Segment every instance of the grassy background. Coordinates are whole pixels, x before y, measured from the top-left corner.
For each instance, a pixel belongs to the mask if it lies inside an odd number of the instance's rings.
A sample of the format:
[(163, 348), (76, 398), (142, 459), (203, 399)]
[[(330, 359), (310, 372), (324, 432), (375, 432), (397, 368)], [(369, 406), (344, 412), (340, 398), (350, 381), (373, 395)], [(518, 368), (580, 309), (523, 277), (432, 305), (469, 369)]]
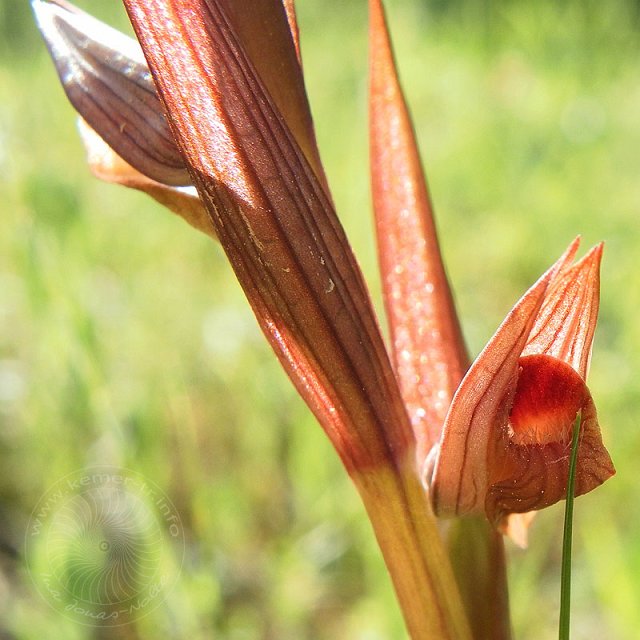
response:
[[(0, 0), (0, 545), (0, 637), (14, 638), (365, 639), (404, 638), (401, 619), (363, 511), (331, 448), (269, 353), (219, 248), (141, 195), (99, 183), (88, 175), (71, 113), (32, 21), (27, 1)], [(637, 381), (640, 221), (640, 17), (635, 3), (620, 0), (571, 2), (399, 0), (388, 4), (401, 72), (415, 119), (437, 211), (442, 243), (471, 353), (477, 353), (515, 300), (579, 232), (587, 245), (606, 240), (601, 315), (589, 381), (618, 475), (602, 488), (577, 502), (574, 572), (574, 638), (635, 638), (640, 624), (640, 501), (637, 494), (637, 410), (640, 392)], [(43, 493), (68, 472), (97, 463), (129, 468), (154, 481), (174, 501), (188, 545), (177, 583), (160, 607), (122, 628), (102, 630), (76, 624), (49, 606), (34, 588), (26, 567), (24, 539), (30, 514)], [(306, 71), (321, 149), (341, 216), (378, 301), (367, 176), (365, 2), (298, 0)], [(517, 639), (556, 638), (562, 509), (558, 506), (538, 515), (526, 553), (509, 547), (512, 608)], [(84, 4), (105, 21), (126, 28), (119, 2), (93, 0)]]

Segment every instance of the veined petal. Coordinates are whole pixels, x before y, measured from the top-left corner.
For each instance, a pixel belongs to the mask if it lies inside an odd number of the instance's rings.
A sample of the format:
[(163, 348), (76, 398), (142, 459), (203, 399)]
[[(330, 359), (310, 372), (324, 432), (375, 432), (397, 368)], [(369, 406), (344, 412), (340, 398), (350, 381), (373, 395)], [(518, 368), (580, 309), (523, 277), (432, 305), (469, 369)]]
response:
[(468, 366), (468, 360), (451, 292), (441, 257), (428, 191), (410, 118), (398, 79), (381, 0), (370, 0), (370, 153), (372, 188), (383, 293), (390, 330), (392, 358), (404, 400), (409, 412), (417, 444), (417, 460), (421, 463), (438, 438), (451, 400)]
[(600, 279), (600, 264), (604, 245), (599, 244), (588, 252), (579, 262), (560, 271), (550, 287), (522, 355), (537, 354), (546, 354), (554, 356), (568, 363), (586, 380), (599, 307)]
[(517, 380), (518, 361), (541, 305), (552, 274), (551, 269), (526, 293), (510, 312), (497, 331), (470, 368), (456, 392), (445, 421), (440, 445), (435, 460), (430, 461), (433, 467), (425, 472), (433, 471), (431, 486), (431, 496), (436, 512), (440, 515), (462, 515), (466, 513), (481, 513), (484, 509), (488, 478), (488, 448), (497, 428), (506, 422)]
[(73, 106), (94, 131), (127, 163), (152, 180), (172, 186), (181, 186), (190, 184), (189, 174), (171, 133), (142, 52), (137, 42), (62, 0), (33, 0), (32, 5), (38, 24), (55, 65), (66, 94)]
[(578, 459), (576, 494), (586, 493), (603, 482), (615, 472), (608, 454), (602, 443), (594, 404), (584, 380), (597, 315), (601, 245), (597, 246), (575, 265), (569, 266), (578, 246), (575, 241), (566, 253), (519, 302), (473, 365), (464, 379), (448, 413), (439, 452), (434, 464), (432, 499), (437, 513), (445, 514), (484, 513), (497, 528), (508, 530), (508, 514), (521, 513), (551, 505), (565, 497), (572, 424), (578, 412), (582, 414), (582, 429)]

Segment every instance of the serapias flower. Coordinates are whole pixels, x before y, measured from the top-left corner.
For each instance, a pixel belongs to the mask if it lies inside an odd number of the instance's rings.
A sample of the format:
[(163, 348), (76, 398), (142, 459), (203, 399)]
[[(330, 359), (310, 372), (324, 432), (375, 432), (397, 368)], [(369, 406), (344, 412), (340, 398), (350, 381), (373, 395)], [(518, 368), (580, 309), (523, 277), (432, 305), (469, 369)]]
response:
[(482, 513), (498, 528), (522, 543), (524, 531), (520, 520), (510, 514), (522, 514), (554, 504), (565, 497), (573, 423), (580, 413), (581, 426), (575, 494), (580, 495), (592, 490), (616, 472), (602, 442), (596, 411), (586, 380), (599, 304), (599, 270), (603, 245), (596, 246), (576, 264), (571, 264), (580, 243), (576, 239), (559, 260), (518, 302), (466, 374), (455, 395), (446, 417), (440, 444), (431, 452), (426, 471), (434, 508), (439, 515), (459, 515)]

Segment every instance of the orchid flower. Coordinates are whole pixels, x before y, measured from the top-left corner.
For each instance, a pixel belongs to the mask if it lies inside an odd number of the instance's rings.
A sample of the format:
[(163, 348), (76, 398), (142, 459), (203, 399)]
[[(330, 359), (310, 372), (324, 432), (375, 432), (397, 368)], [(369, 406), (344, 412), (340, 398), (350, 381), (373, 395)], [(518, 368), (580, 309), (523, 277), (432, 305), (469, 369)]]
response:
[[(502, 540), (496, 530), (523, 539), (522, 514), (556, 502), (564, 496), (570, 430), (578, 411), (583, 415), (577, 493), (587, 493), (614, 472), (602, 443), (593, 402), (585, 382), (598, 308), (600, 246), (571, 267), (578, 242), (522, 297), (471, 368), (440, 253), (430, 201), (406, 104), (398, 80), (381, 0), (370, 0), (370, 111), (371, 177), (385, 306), (390, 327), (390, 349), (385, 347), (363, 278), (336, 214), (318, 152), (304, 86), (293, 0), (123, 0), (139, 42), (120, 34), (62, 0), (32, 0), (37, 20), (68, 96), (82, 118), (80, 127), (92, 170), (98, 177), (142, 190), (220, 242), (266, 336), (287, 373), (329, 437), (361, 495), (393, 581), (412, 638), (509, 638)], [(486, 576), (470, 586), (471, 566), (459, 570), (460, 554), (449, 555), (434, 514), (472, 516), (465, 526), (483, 555)]]
[(581, 433), (578, 451), (579, 464), (575, 494), (580, 495), (592, 490), (616, 472), (602, 443), (595, 406), (585, 382), (590, 356), (599, 302), (599, 273), (602, 245), (595, 246), (579, 263), (570, 266), (579, 244), (576, 239), (559, 260), (519, 301), (473, 364), (456, 392), (446, 417), (442, 437), (427, 459), (427, 476), (432, 470), (431, 493), (436, 513), (455, 515), (482, 512), (497, 527), (524, 545), (527, 519), (516, 516), (554, 504), (566, 496), (566, 490), (572, 430), (577, 414), (581, 413)]

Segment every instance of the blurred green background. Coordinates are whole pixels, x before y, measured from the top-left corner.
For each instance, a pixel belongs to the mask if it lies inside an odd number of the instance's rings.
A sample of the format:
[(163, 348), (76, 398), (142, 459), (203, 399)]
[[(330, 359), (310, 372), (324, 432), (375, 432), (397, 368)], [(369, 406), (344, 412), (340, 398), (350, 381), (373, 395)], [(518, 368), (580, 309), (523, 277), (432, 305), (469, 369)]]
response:
[[(403, 623), (362, 507), (332, 449), (268, 351), (220, 249), (141, 194), (97, 182), (89, 175), (71, 111), (34, 25), (27, 1), (0, 0), (0, 507), (0, 638), (56, 638), (377, 639), (404, 638)], [(640, 400), (634, 356), (639, 351), (640, 151), (640, 9), (637, 1), (389, 0), (388, 9), (402, 78), (416, 123), (437, 211), (442, 244), (471, 353), (476, 354), (518, 297), (576, 236), (582, 233), (585, 247), (605, 240), (601, 313), (589, 381), (618, 476), (577, 503), (574, 559), (573, 638), (636, 638), (640, 622), (640, 504), (636, 461), (640, 454), (636, 415)], [(121, 628), (79, 626), (41, 597), (29, 574), (23, 544), (31, 513), (43, 494), (66, 474), (97, 463), (130, 469), (153, 481), (172, 500), (181, 520), (187, 547), (176, 585), (165, 594), (162, 605)], [(298, 0), (305, 69), (321, 149), (341, 217), (379, 304), (368, 190), (366, 126), (366, 10), (365, 1)], [(556, 638), (562, 506), (541, 513), (532, 527), (528, 551), (508, 545), (513, 623), (518, 640)], [(93, 0), (82, 7), (125, 30), (125, 15), (116, 0)]]

